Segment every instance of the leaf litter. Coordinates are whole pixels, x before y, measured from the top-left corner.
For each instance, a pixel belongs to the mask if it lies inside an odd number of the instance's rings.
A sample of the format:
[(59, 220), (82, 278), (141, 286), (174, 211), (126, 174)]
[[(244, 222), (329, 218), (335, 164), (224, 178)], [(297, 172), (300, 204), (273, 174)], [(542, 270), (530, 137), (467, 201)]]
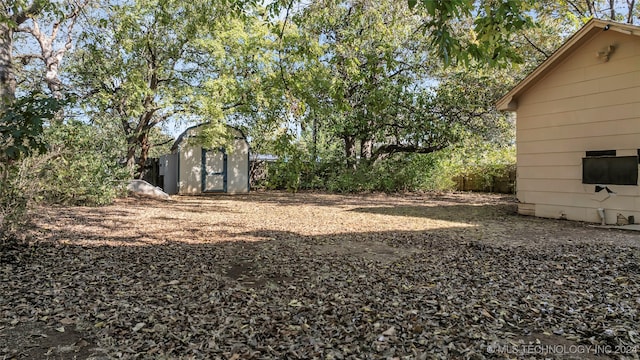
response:
[(230, 197), (180, 197), (170, 202), (124, 199), (108, 207), (40, 208), (30, 235), (35, 241), (21, 247), (7, 245), (2, 248), (0, 307), (0, 358), (101, 358), (344, 359), (421, 359), (548, 358), (637, 359), (640, 354), (640, 239), (637, 233), (594, 229), (580, 223), (515, 216), (512, 198), (473, 194), (354, 195), (294, 194), (273, 192)]

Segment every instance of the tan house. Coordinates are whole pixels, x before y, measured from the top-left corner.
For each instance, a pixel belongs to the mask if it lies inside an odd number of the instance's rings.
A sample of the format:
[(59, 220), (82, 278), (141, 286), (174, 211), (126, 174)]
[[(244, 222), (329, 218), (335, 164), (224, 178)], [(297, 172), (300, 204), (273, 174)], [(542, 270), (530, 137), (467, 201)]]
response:
[(178, 137), (171, 149), (172, 153), (160, 157), (160, 175), (164, 191), (169, 194), (180, 194), (225, 193), (231, 194), (246, 193), (250, 191), (249, 178), (249, 145), (243, 133), (237, 129), (229, 127), (234, 135), (232, 145), (228, 148), (204, 148), (195, 142), (188, 140), (195, 138), (204, 124), (188, 128)]
[(628, 219), (630, 215), (640, 222), (640, 189), (638, 185), (638, 158), (640, 151), (640, 27), (595, 19), (588, 22), (550, 57), (496, 103), (500, 110), (516, 112), (517, 176), (517, 193), (520, 214), (594, 222), (601, 222), (603, 212), (607, 224), (615, 224), (622, 215)]

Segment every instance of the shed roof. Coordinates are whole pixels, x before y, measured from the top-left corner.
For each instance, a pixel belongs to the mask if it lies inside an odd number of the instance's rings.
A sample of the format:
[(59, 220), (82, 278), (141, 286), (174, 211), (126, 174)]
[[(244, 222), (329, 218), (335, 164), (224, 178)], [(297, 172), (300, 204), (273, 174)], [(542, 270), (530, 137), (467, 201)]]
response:
[(603, 31), (615, 31), (630, 35), (640, 36), (640, 27), (633, 25), (611, 21), (596, 19), (592, 19), (574, 34), (559, 48), (548, 58), (500, 99), (496, 103), (497, 109), (512, 111), (516, 110), (517, 104), (516, 100), (519, 96), (530, 88), (568, 57), (578, 48), (594, 37), (599, 33)]
[[(175, 151), (178, 147), (185, 139), (189, 137), (189, 132), (194, 129), (210, 124), (210, 122), (205, 122), (190, 127), (188, 128), (179, 135), (173, 144), (170, 150)], [(246, 137), (244, 133), (241, 129), (235, 127), (227, 124), (224, 124), (228, 127), (236, 131), (240, 134), (240, 137), (236, 137), (236, 139), (242, 139), (247, 140)]]

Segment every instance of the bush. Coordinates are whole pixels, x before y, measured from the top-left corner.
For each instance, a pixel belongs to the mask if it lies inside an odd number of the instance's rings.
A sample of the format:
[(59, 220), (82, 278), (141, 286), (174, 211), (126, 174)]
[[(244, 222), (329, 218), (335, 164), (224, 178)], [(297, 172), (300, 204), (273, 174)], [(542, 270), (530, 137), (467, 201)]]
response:
[(344, 165), (336, 164), (331, 164), (339, 171), (325, 171), (326, 178), (325, 189), (334, 192), (404, 192), (420, 190), (421, 184), (421, 178), (424, 174), (425, 169), (420, 168), (415, 160), (415, 156), (398, 155), (372, 164), (364, 163), (360, 164), (356, 169), (345, 169)]
[(24, 160), (32, 155), (39, 155), (45, 153), (47, 149), (43, 136), (43, 128), (45, 121), (53, 119), (62, 107), (62, 103), (55, 99), (36, 93), (32, 93), (16, 100), (0, 109), (0, 180), (2, 181), (0, 189), (0, 240), (4, 241), (14, 235), (25, 222), (25, 214), (28, 206), (32, 199), (33, 188), (28, 180), (31, 173)]
[(478, 178), (490, 188), (494, 179), (505, 176), (515, 165), (515, 150), (514, 146), (497, 147), (493, 144), (469, 141), (461, 146), (429, 154), (397, 154), (371, 164), (364, 162), (359, 163), (356, 169), (346, 167), (343, 161), (332, 159), (314, 163), (301, 161), (302, 153), (290, 157), (285, 161), (280, 161), (267, 165), (266, 187), (272, 189), (286, 189), (290, 190), (307, 189), (344, 193), (363, 192), (384, 192), (441, 191), (456, 190), (457, 183), (453, 179), (461, 176)]
[[(26, 222), (26, 212), (31, 204), (40, 202), (70, 205), (100, 205), (107, 204), (124, 191), (124, 186), (130, 175), (126, 168), (119, 164), (119, 147), (108, 134), (101, 133), (98, 129), (78, 121), (72, 121), (66, 124), (55, 123), (47, 128), (42, 127), (42, 122), (29, 120), (38, 124), (31, 133), (32, 140), (13, 138), (11, 142), (5, 141), (2, 148), (3, 160), (0, 164), (0, 172), (2, 183), (0, 190), (0, 237), (5, 239), (13, 236)], [(8, 151), (11, 147), (15, 148), (21, 144), (20, 151)], [(9, 122), (5, 121), (2, 129), (9, 129)], [(15, 110), (11, 118), (19, 119)], [(22, 111), (23, 116), (32, 116), (26, 113)], [(13, 127), (20, 128), (20, 122)]]
[(458, 177), (471, 177), (482, 180), (484, 187), (490, 188), (494, 179), (507, 176), (514, 169), (516, 162), (515, 146), (496, 146), (490, 143), (476, 142), (467, 142), (461, 146), (441, 151), (430, 155), (432, 162), (432, 168), (425, 180), (424, 188), (431, 190), (456, 190), (456, 183), (454, 179)]
[(422, 179), (426, 170), (423, 166), (422, 162), (416, 161), (410, 156), (397, 155), (390, 159), (372, 164), (361, 163), (356, 169), (346, 168), (344, 163), (339, 161), (326, 161), (318, 162), (302, 161), (298, 158), (290, 158), (266, 165), (266, 181), (251, 186), (262, 185), (266, 188), (296, 191), (300, 189), (313, 190), (319, 190), (342, 193), (367, 192), (402, 192), (419, 190), (422, 185)]
[(15, 234), (25, 223), (25, 214), (31, 198), (28, 194), (30, 187), (22, 180), (26, 178), (21, 170), (20, 162), (12, 165), (2, 164), (2, 185), (0, 188), (0, 241), (5, 240)]
[(70, 205), (101, 205), (111, 203), (119, 194), (123, 193), (125, 184), (130, 175), (126, 168), (118, 164), (119, 154), (118, 147), (110, 137), (94, 127), (78, 121), (73, 121), (66, 124), (55, 125), (45, 130), (45, 137), (50, 146), (49, 160), (40, 169), (36, 181), (38, 185), (38, 198), (43, 202)]

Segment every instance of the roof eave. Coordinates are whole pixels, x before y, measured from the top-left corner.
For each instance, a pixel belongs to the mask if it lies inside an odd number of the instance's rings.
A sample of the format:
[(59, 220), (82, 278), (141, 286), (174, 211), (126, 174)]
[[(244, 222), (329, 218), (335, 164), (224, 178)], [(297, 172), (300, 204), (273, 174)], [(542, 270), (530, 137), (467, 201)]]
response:
[(496, 104), (496, 106), (499, 111), (515, 111), (517, 108), (517, 102), (513, 100), (513, 98), (509, 96), (510, 97), (504, 97), (499, 100)]
[(524, 91), (535, 84), (541, 77), (547, 73), (562, 60), (566, 58), (571, 53), (573, 49), (587, 41), (597, 34), (599, 29), (604, 29), (608, 26), (607, 30), (609, 29), (631, 35), (640, 36), (640, 28), (634, 25), (596, 19), (591, 19), (548, 58), (536, 68), (526, 77), (515, 86), (506, 94), (496, 102), (497, 109), (501, 111), (515, 111), (517, 108), (517, 97)]

